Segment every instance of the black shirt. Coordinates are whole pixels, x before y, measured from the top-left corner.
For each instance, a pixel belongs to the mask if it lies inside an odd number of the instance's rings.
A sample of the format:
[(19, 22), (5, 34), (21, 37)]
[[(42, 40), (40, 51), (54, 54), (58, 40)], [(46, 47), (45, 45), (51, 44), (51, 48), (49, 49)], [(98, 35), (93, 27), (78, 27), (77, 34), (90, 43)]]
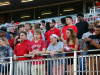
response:
[[(96, 43), (100, 44), (100, 37), (99, 37), (95, 35), (90, 35), (89, 38), (90, 38), (96, 42)], [(98, 49), (89, 41), (87, 41), (86, 44), (90, 45), (88, 46), (88, 50)], [(94, 51), (92, 52), (88, 52), (88, 54), (100, 54), (100, 51)]]
[(76, 28), (77, 26), (78, 31), (77, 35), (78, 39), (81, 39), (83, 34), (87, 32), (88, 32), (88, 28), (89, 24), (85, 21), (84, 22), (80, 22), (76, 23)]

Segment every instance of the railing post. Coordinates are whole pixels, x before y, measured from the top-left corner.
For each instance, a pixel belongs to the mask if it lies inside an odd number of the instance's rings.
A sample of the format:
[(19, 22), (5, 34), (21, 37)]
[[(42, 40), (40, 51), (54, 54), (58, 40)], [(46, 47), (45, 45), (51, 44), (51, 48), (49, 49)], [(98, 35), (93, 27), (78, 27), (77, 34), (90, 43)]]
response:
[(74, 51), (74, 75), (77, 75), (77, 51)]
[(95, 11), (95, 5), (94, 7), (94, 18), (96, 14)]
[(12, 57), (10, 57), (10, 75), (13, 75), (13, 64)]

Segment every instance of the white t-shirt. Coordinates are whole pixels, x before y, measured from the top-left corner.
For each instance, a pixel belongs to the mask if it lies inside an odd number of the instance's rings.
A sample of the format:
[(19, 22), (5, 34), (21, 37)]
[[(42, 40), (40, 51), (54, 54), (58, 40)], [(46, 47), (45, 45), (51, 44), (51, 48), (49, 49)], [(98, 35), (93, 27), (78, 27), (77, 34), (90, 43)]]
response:
[(92, 33), (88, 32), (87, 32), (82, 35), (82, 39), (88, 38), (91, 34), (92, 36)]

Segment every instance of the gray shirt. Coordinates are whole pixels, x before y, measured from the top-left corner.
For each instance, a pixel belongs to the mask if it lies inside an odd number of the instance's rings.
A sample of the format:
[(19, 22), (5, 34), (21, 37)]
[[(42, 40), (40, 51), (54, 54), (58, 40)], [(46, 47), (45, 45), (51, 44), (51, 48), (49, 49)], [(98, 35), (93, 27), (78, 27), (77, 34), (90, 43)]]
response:
[(27, 39), (31, 41), (32, 41), (33, 37), (33, 33), (32, 35), (31, 30), (28, 34), (27, 32)]
[[(55, 45), (52, 45), (52, 43), (50, 43), (47, 49), (47, 50), (52, 51), (57, 50), (61, 50), (63, 48), (64, 44), (63, 42), (59, 42)], [(54, 57), (52, 58), (64, 57), (64, 54), (58, 54), (58, 52), (56, 52)], [(53, 62), (53, 65), (57, 66), (57, 59), (56, 58)], [(61, 65), (65, 63), (66, 62), (63, 62), (62, 58), (61, 60)], [(58, 59), (58, 65), (60, 65), (60, 59)], [(54, 62), (55, 62), (55, 63), (54, 64)]]

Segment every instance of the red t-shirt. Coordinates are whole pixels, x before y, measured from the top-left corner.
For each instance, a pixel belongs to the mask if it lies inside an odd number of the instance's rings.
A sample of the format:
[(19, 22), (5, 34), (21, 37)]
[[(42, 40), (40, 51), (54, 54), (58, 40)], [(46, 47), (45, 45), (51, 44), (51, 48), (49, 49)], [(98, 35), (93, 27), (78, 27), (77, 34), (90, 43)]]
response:
[(97, 5), (98, 8), (100, 8), (100, 1)]
[[(69, 53), (68, 56), (74, 56), (74, 53)], [(70, 47), (75, 48), (75, 45), (67, 45)], [(78, 45), (78, 50), (76, 51), (80, 51), (80, 47)], [(80, 53), (77, 53), (78, 56)]]
[(14, 39), (11, 39), (11, 43), (10, 46), (13, 50), (14, 49), (14, 45), (13, 42), (14, 44)]
[(73, 26), (65, 26), (62, 30), (62, 32), (64, 40), (66, 40), (66, 36), (67, 38), (66, 34), (66, 30), (70, 28), (72, 28), (77, 35), (77, 31), (78, 31), (76, 26), (72, 25)]
[[(14, 53), (15, 54), (17, 55), (15, 56), (23, 56), (25, 54), (29, 54), (29, 51), (27, 49), (29, 45), (30, 41), (29, 40), (25, 40), (24, 43), (18, 43), (15, 48)], [(18, 58), (18, 60), (29, 60), (29, 58), (23, 58), (25, 57), (21, 58)]]
[[(40, 39), (36, 44), (34, 40), (29, 43), (28, 50), (29, 51), (31, 52), (35, 50), (38, 51), (42, 51), (42, 49), (46, 47), (45, 41)], [(31, 59), (43, 59), (45, 57), (43, 56), (35, 56), (35, 57)], [(40, 60), (39, 63), (37, 60), (35, 64), (35, 60), (33, 63), (33, 65), (38, 65), (38, 63), (40, 64), (44, 64), (44, 61), (41, 62)]]
[(55, 27), (52, 31), (51, 28), (49, 31), (45, 33), (46, 41), (47, 39), (47, 44), (46, 49), (48, 47), (51, 42), (50, 41), (50, 37), (52, 34), (56, 34), (59, 38), (60, 36), (60, 30), (56, 28)]

